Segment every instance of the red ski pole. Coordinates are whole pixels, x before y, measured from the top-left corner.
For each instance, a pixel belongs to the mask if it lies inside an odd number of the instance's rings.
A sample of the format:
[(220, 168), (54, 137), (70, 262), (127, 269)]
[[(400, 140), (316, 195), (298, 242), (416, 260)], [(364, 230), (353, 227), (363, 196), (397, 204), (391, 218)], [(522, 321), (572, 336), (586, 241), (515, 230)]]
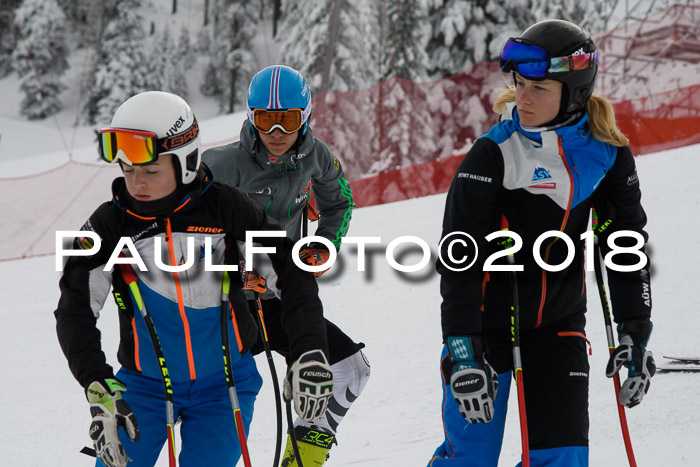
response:
[[(529, 441), (524, 390), (522, 362), (520, 347), (519, 321), (520, 317), (519, 300), (519, 293), (517, 281), (517, 277), (514, 266), (515, 262), (513, 254), (508, 254), (507, 259), (510, 266), (510, 274), (512, 286), (511, 325), (511, 335), (514, 369), (514, 375), (516, 384), (522, 447), (522, 467), (529, 467)], [(506, 239), (500, 243), (506, 251), (513, 246), (513, 238), (505, 234)], [(501, 223), (501, 231), (508, 231), (508, 221), (505, 216), (502, 216)]]
[[(615, 348), (615, 341), (612, 326), (611, 314), (602, 272), (600, 245), (598, 241), (599, 238), (597, 234), (607, 227), (607, 224), (599, 227), (597, 214), (594, 209), (592, 212), (592, 219), (594, 235), (594, 266), (597, 285), (603, 311), (609, 353), (611, 356)], [(630, 466), (637, 467), (632, 445), (624, 407), (619, 401), (619, 394), (621, 385), (620, 381), (619, 374), (615, 374), (613, 378), (615, 390), (615, 398), (625, 447)]]
[(235, 421), (240, 448), (245, 467), (251, 467), (250, 457), (247, 444), (246, 437), (240, 406), (236, 392), (234, 379), (232, 370), (231, 355), (229, 343), (228, 324), (229, 297), (230, 287), (230, 279), (228, 273), (224, 270), (223, 275), (221, 307), (221, 325), (223, 354), (225, 371), (228, 389)]
[[(511, 269), (511, 279), (513, 291), (513, 302), (511, 306), (511, 336), (513, 351), (514, 371), (517, 393), (522, 445), (522, 467), (529, 467), (529, 441), (524, 391), (522, 361), (520, 349), (519, 322), (519, 295), (517, 281), (517, 277), (515, 271)], [(508, 261), (511, 266), (514, 265), (514, 256), (508, 255)]]

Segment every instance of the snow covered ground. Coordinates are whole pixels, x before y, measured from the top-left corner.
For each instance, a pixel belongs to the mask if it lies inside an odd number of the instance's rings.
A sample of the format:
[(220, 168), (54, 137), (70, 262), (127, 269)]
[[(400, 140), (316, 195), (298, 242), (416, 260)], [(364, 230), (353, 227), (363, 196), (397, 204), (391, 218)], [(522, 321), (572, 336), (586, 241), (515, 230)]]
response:
[[(349, 236), (381, 236), (383, 245), (367, 250), (367, 272), (357, 272), (357, 255), (354, 247), (345, 247), (339, 263), (321, 281), (321, 292), (327, 316), (354, 338), (364, 342), (373, 373), (367, 387), (342, 423), (328, 466), (395, 467), (424, 467), (442, 438), (440, 411), (441, 393), (438, 360), (441, 348), (438, 279), (431, 265), (416, 273), (398, 273), (388, 266), (383, 256), (389, 241), (404, 235), (419, 236), (435, 248), (440, 232), (444, 195), (435, 196), (355, 210)], [(0, 263), (0, 427), (0, 466), (46, 465), (69, 467), (94, 465), (79, 449), (88, 443), (89, 410), (82, 391), (72, 377), (57, 342), (53, 313), (59, 297), (53, 256)], [(700, 173), (700, 145), (644, 156), (637, 159), (651, 239), (655, 330), (650, 345), (660, 363), (662, 354), (700, 355), (697, 333), (700, 321), (694, 296), (700, 262), (696, 237), (700, 224), (700, 195), (696, 173)], [(64, 164), (70, 156), (79, 161), (95, 161), (93, 128), (73, 127), (84, 55), (73, 55), (64, 100), (66, 107), (53, 119), (28, 123), (17, 115), (19, 80), (13, 75), (0, 81), (0, 177), (31, 174)], [(700, 444), (693, 442), (700, 430), (699, 374), (657, 374), (643, 403), (627, 413), (638, 466), (698, 466)], [(591, 465), (609, 467), (627, 465), (615, 404), (612, 382), (603, 375), (608, 354), (600, 305), (591, 273), (587, 333), (594, 349), (591, 358)], [(265, 380), (248, 440), (254, 466), (271, 465), (275, 440), (275, 414), (272, 387), (264, 357), (258, 357), (259, 369)], [(237, 136), (244, 114), (214, 117), (217, 104), (192, 88), (189, 100), (199, 118), (205, 144), (215, 144)], [(511, 393), (510, 412), (500, 466), (515, 466), (521, 453), (515, 396)], [(117, 324), (115, 305), (109, 301), (99, 322), (108, 359), (116, 366)], [(265, 41), (256, 41), (261, 67), (274, 61), (275, 50)], [(406, 264), (418, 262), (418, 254), (407, 254), (400, 259)], [(5, 238), (3, 227), (12, 219), (0, 219), (0, 238)], [(282, 374), (283, 360), (276, 358), (278, 372)], [(167, 466), (167, 456), (162, 456), (157, 466)]]
[[(366, 389), (342, 423), (328, 466), (407, 467), (425, 465), (442, 437), (440, 412), (441, 396), (438, 361), (441, 348), (438, 279), (431, 266), (415, 273), (398, 273), (388, 266), (384, 256), (387, 244), (398, 236), (415, 235), (436, 246), (439, 237), (444, 194), (355, 210), (349, 236), (381, 236), (382, 246), (367, 252), (367, 272), (358, 273), (356, 248), (345, 247), (340, 262), (322, 279), (321, 292), (327, 316), (354, 338), (365, 343), (373, 374)], [(52, 314), (59, 296), (53, 256), (0, 263), (0, 375), (0, 457), (2, 466), (52, 465), (61, 466), (89, 466), (93, 461), (77, 451), (90, 441), (87, 432), (91, 417), (81, 389), (72, 377), (57, 342)], [(700, 256), (695, 239), (700, 225), (700, 194), (696, 177), (700, 169), (700, 146), (692, 146), (637, 158), (645, 208), (648, 212), (653, 264), (654, 333), (650, 345), (660, 363), (662, 355), (700, 355), (697, 332), (700, 326), (694, 294), (697, 285)], [(657, 374), (642, 404), (626, 413), (639, 466), (692, 466), (700, 456), (700, 444), (692, 441), (700, 431), (700, 402), (697, 396), (700, 374)], [(591, 442), (591, 466), (627, 466), (614, 400), (613, 383), (603, 375), (608, 352), (593, 274), (589, 278), (588, 335), (593, 347), (590, 382)], [(274, 399), (265, 360), (259, 356), (259, 369), (266, 381), (257, 403), (249, 444), (254, 466), (271, 465), (275, 440)], [(500, 466), (515, 466), (521, 453), (515, 396), (511, 393), (510, 412)], [(117, 325), (115, 304), (109, 302), (99, 322), (107, 355), (115, 365)], [(421, 258), (414, 250), (400, 257), (403, 264), (415, 264)], [(29, 171), (33, 158), (24, 160), (24, 170)], [(158, 466), (167, 466), (167, 456), (161, 456)], [(279, 372), (285, 365), (276, 359)]]

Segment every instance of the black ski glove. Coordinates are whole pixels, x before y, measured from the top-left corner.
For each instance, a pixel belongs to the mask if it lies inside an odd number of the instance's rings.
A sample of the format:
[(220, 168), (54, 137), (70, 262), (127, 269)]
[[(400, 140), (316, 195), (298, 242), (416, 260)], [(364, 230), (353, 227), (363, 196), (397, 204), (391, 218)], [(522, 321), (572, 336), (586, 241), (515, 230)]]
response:
[(656, 372), (656, 366), (651, 352), (645, 349), (650, 336), (653, 326), (649, 318), (635, 320), (628, 320), (618, 324), (618, 334), (620, 343), (612, 353), (606, 368), (606, 377), (612, 377), (619, 372), (622, 366), (628, 367), (628, 377), (621, 386), (619, 397), (619, 403), (627, 407), (631, 408), (639, 404), (644, 396), (648, 391), (650, 384), (650, 380)]
[(443, 359), (442, 366), (443, 375), (450, 384), (452, 393), (462, 415), (469, 423), (488, 423), (494, 416), (494, 401), (497, 395), (498, 385), (498, 375), (486, 360), (484, 354), (484, 347), (480, 336), (460, 336), (458, 337), (448, 337), (446, 341), (448, 355)]

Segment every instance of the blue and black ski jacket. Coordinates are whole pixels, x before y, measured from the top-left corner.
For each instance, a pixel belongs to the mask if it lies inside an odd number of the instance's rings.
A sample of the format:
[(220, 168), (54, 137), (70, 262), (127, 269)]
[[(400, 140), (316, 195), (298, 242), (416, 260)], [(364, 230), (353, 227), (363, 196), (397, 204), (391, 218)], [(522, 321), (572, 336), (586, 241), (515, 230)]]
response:
[[(128, 196), (123, 177), (113, 182), (113, 200), (103, 204), (92, 214), (82, 229), (97, 232), (102, 242), (99, 252), (90, 256), (71, 256), (66, 262), (60, 282), (61, 296), (55, 313), (59, 340), (73, 374), (84, 388), (96, 379), (114, 377), (112, 368), (106, 363), (96, 322), (111, 288), (118, 308), (120, 323), (119, 363), (126, 368), (160, 380), (161, 374), (144, 320), (135, 304), (118, 266), (102, 271), (115, 249), (132, 256), (122, 239), (129, 238), (147, 268), (147, 273), (134, 266), (139, 291), (152, 318), (172, 381), (188, 381), (223, 371), (221, 321), (222, 272), (205, 271), (205, 255), (209, 253), (213, 265), (236, 264), (243, 258), (246, 231), (281, 230), (279, 224), (269, 218), (255, 202), (236, 188), (212, 182), (211, 172), (202, 170), (196, 181), (176, 191), (177, 199), (164, 211), (145, 213), (139, 210), (139, 203)], [(289, 337), (292, 357), (296, 359), (305, 351), (320, 348), (327, 354), (325, 327), (316, 282), (312, 274), (301, 270), (292, 262), (291, 241), (285, 237), (255, 239), (257, 247), (275, 247), (275, 253), (255, 254), (255, 269), (266, 274), (268, 287), (282, 295), (283, 325)], [(242, 293), (240, 274), (231, 271), (230, 312), (227, 320), (234, 362), (253, 345), (257, 337), (257, 329)], [(156, 255), (167, 267), (191, 263), (190, 268), (179, 272), (164, 271), (155, 262)], [(74, 243), (74, 249), (91, 247), (90, 240), (77, 238)], [(211, 238), (211, 250), (205, 251), (205, 237)]]
[[(574, 123), (556, 128), (525, 128), (521, 126), (515, 106), (510, 104), (508, 116), (477, 141), (462, 161), (454, 177), (447, 197), (443, 223), (443, 238), (454, 232), (466, 232), (476, 240), (479, 250), (476, 264), (464, 271), (454, 271), (439, 262), (437, 266), (441, 277), (441, 308), (443, 336), (477, 334), (490, 330), (507, 328), (512, 298), (508, 272), (484, 272), (484, 261), (504, 248), (495, 240), (487, 243), (485, 237), (506, 227), (523, 238), (522, 248), (514, 255), (515, 262), (525, 268), (517, 274), (520, 292), (520, 326), (524, 331), (555, 322), (586, 310), (585, 265), (585, 242), (580, 238), (590, 227), (590, 213), (593, 205), (602, 220), (614, 219), (606, 234), (626, 229), (641, 234), (646, 242), (646, 215), (640, 203), (641, 196), (634, 159), (629, 147), (617, 147), (597, 140), (589, 133), (587, 113)], [(608, 269), (610, 295), (616, 321), (650, 316), (649, 262), (646, 266), (634, 272), (616, 272)], [(546, 271), (536, 263), (534, 253), (550, 265), (559, 265), (566, 260), (569, 250), (564, 240), (551, 236), (535, 247), (537, 237), (548, 231), (558, 231), (573, 241), (573, 262), (561, 272)], [(613, 261), (621, 265), (638, 263), (638, 258), (632, 254), (617, 254)], [(634, 245), (633, 239), (627, 238), (617, 242), (622, 246)], [(507, 264), (503, 257), (495, 264)], [(456, 270), (465, 264), (452, 264)], [(605, 236), (600, 243), (607, 245)]]

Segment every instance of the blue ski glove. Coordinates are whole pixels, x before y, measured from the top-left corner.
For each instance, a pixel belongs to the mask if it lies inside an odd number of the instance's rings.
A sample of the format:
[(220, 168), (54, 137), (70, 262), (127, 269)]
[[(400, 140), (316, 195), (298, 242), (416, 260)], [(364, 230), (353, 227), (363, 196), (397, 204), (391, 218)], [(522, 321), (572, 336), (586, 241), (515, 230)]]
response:
[(132, 441), (138, 441), (140, 436), (136, 419), (129, 405), (121, 397), (121, 393), (127, 390), (125, 385), (115, 378), (93, 381), (88, 387), (86, 391), (87, 398), (90, 403), (90, 410), (93, 417), (89, 432), (97, 456), (106, 467), (126, 467), (129, 460), (119, 439), (118, 430), (121, 425)]
[(485, 359), (484, 352), (484, 347), (480, 336), (462, 336), (460, 337), (448, 337), (446, 342), (448, 355), (443, 361), (443, 373), (446, 379), (450, 384), (452, 393), (462, 415), (469, 423), (488, 423), (494, 416), (494, 401), (497, 395), (498, 385), (498, 375)]
[(284, 381), (283, 388), (283, 396), (285, 401), (293, 401), (295, 410), (299, 417), (308, 422), (312, 421), (324, 414), (333, 395), (333, 373), (322, 350), (313, 350), (304, 353), (290, 368)]
[(606, 377), (613, 377), (624, 366), (628, 368), (628, 377), (621, 386), (619, 397), (619, 403), (627, 407), (631, 408), (639, 404), (644, 396), (648, 391), (650, 384), (650, 380), (656, 372), (656, 366), (651, 352), (645, 349), (652, 330), (653, 325), (649, 319), (640, 319), (638, 320), (628, 320), (618, 324), (618, 334), (620, 342), (611, 355), (606, 368)]

